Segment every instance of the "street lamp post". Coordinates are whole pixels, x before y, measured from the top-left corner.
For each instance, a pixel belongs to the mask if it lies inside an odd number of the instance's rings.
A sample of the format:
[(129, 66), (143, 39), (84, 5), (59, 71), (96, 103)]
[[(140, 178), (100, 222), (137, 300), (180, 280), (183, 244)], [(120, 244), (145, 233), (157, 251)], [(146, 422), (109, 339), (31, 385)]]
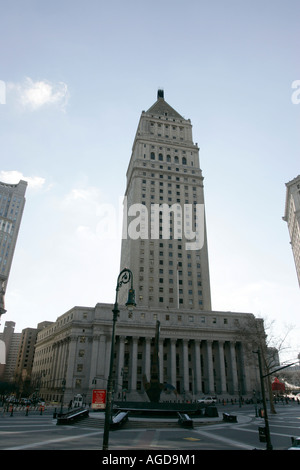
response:
[(126, 306), (130, 312), (136, 306), (135, 299), (135, 292), (133, 288), (133, 277), (132, 273), (129, 269), (125, 268), (120, 272), (117, 281), (115, 303), (112, 311), (113, 313), (113, 322), (111, 344), (110, 364), (107, 388), (106, 401), (105, 418), (103, 440), (103, 450), (108, 450), (109, 432), (110, 425), (111, 421), (112, 407), (113, 379), (113, 375), (114, 371), (113, 367), (114, 363), (114, 353), (115, 331), (115, 327), (117, 320), (119, 312), (118, 305), (118, 293), (121, 286), (131, 281), (131, 287), (128, 292), (128, 298)]

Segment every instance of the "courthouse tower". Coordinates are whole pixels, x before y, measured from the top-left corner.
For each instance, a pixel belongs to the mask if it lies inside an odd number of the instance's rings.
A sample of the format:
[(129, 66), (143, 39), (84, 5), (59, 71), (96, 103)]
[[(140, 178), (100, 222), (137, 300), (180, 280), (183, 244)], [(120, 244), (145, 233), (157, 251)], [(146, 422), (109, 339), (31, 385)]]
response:
[[(165, 385), (160, 400), (188, 400), (200, 398), (204, 394), (217, 394), (219, 398), (244, 396), (251, 397), (256, 389), (259, 397), (259, 371), (255, 352), (264, 340), (263, 321), (248, 313), (212, 311), (211, 306), (208, 255), (204, 211), (203, 177), (199, 164), (199, 147), (193, 143), (191, 121), (184, 118), (165, 101), (163, 92), (159, 90), (157, 100), (146, 112), (142, 112), (134, 141), (127, 174), (123, 234), (120, 271), (126, 267), (132, 271), (137, 307), (130, 315), (126, 309), (127, 288), (119, 289), (119, 314), (116, 326), (114, 351), (115, 399), (120, 399), (124, 390), (128, 401), (148, 401), (146, 384), (151, 380), (151, 359), (158, 349), (159, 383)], [(94, 307), (75, 307), (59, 317), (55, 323), (45, 328), (38, 334), (32, 375), (35, 383), (40, 381), (40, 392), (46, 400), (71, 400), (77, 392), (83, 394), (91, 401), (93, 388), (106, 389), (110, 365), (112, 333), (112, 305), (99, 303)], [(157, 320), (160, 325), (160, 336), (156, 338)], [(62, 378), (66, 383), (62, 391)]]
[(137, 302), (139, 306), (162, 308), (184, 308), (200, 310), (211, 310), (211, 303), (208, 256), (204, 207), (203, 175), (199, 165), (199, 147), (193, 142), (191, 121), (183, 117), (165, 101), (163, 91), (159, 89), (156, 102), (148, 110), (142, 112), (134, 141), (127, 174), (127, 185), (125, 194), (123, 234), (121, 257), (121, 269), (129, 266), (133, 273)]

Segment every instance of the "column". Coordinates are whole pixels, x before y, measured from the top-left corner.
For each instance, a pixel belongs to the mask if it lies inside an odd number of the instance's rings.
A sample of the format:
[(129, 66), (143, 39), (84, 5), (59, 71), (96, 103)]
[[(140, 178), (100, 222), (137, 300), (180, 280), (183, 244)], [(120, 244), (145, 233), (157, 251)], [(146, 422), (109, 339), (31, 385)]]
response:
[(241, 369), (240, 373), (243, 380), (243, 390), (241, 390), (242, 395), (243, 394), (247, 394), (251, 393), (252, 395), (252, 389), (251, 389), (249, 373), (248, 365), (248, 361), (246, 360), (247, 348), (243, 343), (240, 343), (240, 356)]
[(72, 389), (73, 384), (72, 384), (74, 373), (75, 358), (77, 341), (77, 337), (72, 337), (69, 342), (68, 345), (68, 356), (66, 360), (67, 367), (66, 376), (66, 382), (65, 387), (69, 389)]
[(146, 382), (150, 382), (151, 376), (151, 338), (147, 337), (145, 338), (144, 357), (144, 373), (146, 377)]
[(218, 341), (219, 362), (220, 384), (220, 393), (222, 394), (226, 393), (226, 379), (225, 368), (224, 349), (224, 341)]
[(201, 369), (201, 363), (200, 342), (195, 340), (194, 345), (194, 361), (195, 381), (195, 394), (202, 392), (202, 388)]
[(159, 341), (159, 379), (160, 383), (163, 383), (163, 341), (161, 338)]
[(55, 377), (58, 365), (58, 343), (54, 343), (52, 347), (52, 351), (53, 359), (51, 368), (51, 372), (49, 377), (49, 381), (48, 388), (53, 389), (55, 385)]
[(91, 356), (90, 364), (90, 369), (89, 386), (93, 386), (94, 387), (93, 383), (93, 379), (97, 376), (97, 367), (99, 352), (99, 339), (100, 339), (99, 335), (95, 335), (92, 339)]
[(58, 343), (58, 354), (57, 359), (58, 357), (57, 368), (57, 373), (55, 377), (55, 382), (54, 386), (57, 387), (59, 383), (60, 384), (62, 379), (63, 379), (62, 359), (63, 355), (63, 342), (60, 340)]
[(214, 394), (214, 383), (213, 368), (212, 349), (212, 342), (211, 340), (207, 340), (206, 342), (207, 346), (207, 360), (208, 380), (208, 393), (213, 394)]
[(171, 385), (173, 385), (177, 390), (176, 375), (176, 339), (171, 338), (173, 339), (170, 340), (170, 363), (171, 375), (170, 373), (171, 381)]
[(137, 373), (137, 352), (138, 338), (136, 337), (132, 337), (132, 341), (131, 358), (131, 390), (129, 391), (136, 391)]
[[(108, 338), (107, 336), (105, 339), (104, 349), (104, 353), (102, 357), (100, 355), (102, 364), (99, 364), (101, 372), (104, 371), (103, 372), (104, 377), (106, 380), (106, 385), (108, 379), (110, 367), (111, 349), (111, 345), (112, 339), (110, 334)], [(103, 374), (99, 373), (100, 377)]]
[(118, 356), (117, 354), (118, 360), (118, 364), (116, 382), (116, 388), (120, 394), (122, 392), (123, 384), (123, 379), (124, 359), (125, 337), (123, 336), (119, 336), (118, 348)]
[(189, 392), (189, 376), (188, 357), (188, 340), (184, 340), (182, 341), (183, 345), (183, 386), (185, 392)]
[[(107, 357), (106, 348), (107, 350), (106, 340), (106, 336), (104, 335), (100, 335), (100, 339), (98, 349), (98, 353), (95, 372), (95, 376), (97, 376), (106, 378), (108, 377), (108, 373), (107, 371), (107, 376), (105, 376), (105, 363), (107, 362), (109, 363), (110, 354), (110, 350), (109, 349), (109, 354)], [(110, 347), (110, 342), (109, 345)], [(105, 387), (106, 389), (106, 384)]]
[(238, 388), (237, 369), (236, 360), (235, 347), (235, 343), (231, 342), (230, 343), (230, 361), (231, 365), (232, 383), (232, 394), (238, 394)]

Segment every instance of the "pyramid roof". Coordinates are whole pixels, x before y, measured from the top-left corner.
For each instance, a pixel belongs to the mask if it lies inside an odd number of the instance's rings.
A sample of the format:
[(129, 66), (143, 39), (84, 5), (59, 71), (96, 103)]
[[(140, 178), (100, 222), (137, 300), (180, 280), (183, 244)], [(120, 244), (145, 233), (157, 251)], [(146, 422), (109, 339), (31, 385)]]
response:
[(158, 98), (156, 102), (148, 109), (147, 113), (177, 118), (181, 119), (185, 118), (182, 116), (167, 103), (164, 99), (164, 94), (162, 90), (158, 90)]

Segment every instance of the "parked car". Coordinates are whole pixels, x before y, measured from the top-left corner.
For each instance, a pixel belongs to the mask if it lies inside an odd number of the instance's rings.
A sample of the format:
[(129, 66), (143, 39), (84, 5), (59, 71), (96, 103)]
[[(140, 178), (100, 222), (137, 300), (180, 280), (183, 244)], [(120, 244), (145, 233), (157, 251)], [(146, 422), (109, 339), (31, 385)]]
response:
[(197, 400), (199, 404), (200, 403), (209, 404), (213, 404), (217, 402), (217, 398), (213, 396), (208, 396)]

